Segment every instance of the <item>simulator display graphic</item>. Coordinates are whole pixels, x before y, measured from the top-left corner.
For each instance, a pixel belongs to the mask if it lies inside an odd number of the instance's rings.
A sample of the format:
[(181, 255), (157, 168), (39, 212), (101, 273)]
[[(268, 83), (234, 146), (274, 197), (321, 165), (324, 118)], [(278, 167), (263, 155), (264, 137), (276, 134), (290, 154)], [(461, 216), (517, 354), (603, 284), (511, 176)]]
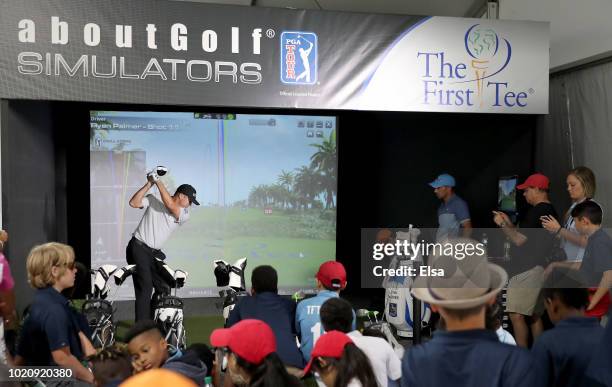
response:
[(514, 213), (517, 211), (516, 198), (516, 194), (517, 176), (512, 176), (508, 177), (503, 177), (499, 179), (498, 188), (498, 206), (499, 210), (510, 213)]
[[(248, 257), (246, 279), (250, 287), (250, 271), (258, 265), (271, 264), (279, 273), (279, 291), (286, 293), (313, 287), (316, 270), (323, 261), (335, 259), (336, 243), (337, 169), (336, 118), (327, 116), (258, 115), (170, 112), (125, 112), (91, 111), (90, 167), (92, 267), (108, 264), (125, 265), (125, 248), (143, 214), (143, 210), (131, 208), (128, 203), (132, 195), (145, 184), (147, 172), (159, 165), (168, 166), (169, 172), (161, 178), (172, 195), (179, 184), (188, 183), (195, 187), (200, 205), (190, 207), (190, 220), (173, 232), (163, 248), (170, 266), (186, 270), (189, 274), (185, 288), (178, 292), (184, 297), (218, 296), (213, 270), (213, 260), (220, 259), (230, 262), (242, 257)], [(132, 286), (122, 286), (120, 298), (133, 297)], [(158, 189), (154, 187), (148, 192), (159, 197)]]

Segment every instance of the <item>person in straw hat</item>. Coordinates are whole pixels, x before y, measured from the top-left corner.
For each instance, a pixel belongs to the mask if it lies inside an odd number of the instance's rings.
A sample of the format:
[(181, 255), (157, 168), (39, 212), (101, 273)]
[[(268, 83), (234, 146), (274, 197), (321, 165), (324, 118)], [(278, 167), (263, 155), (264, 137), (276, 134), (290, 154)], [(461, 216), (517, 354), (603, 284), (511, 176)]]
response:
[(432, 310), (440, 313), (446, 324), (446, 331), (437, 331), (429, 342), (413, 347), (407, 352), (402, 361), (402, 386), (491, 386), (531, 386), (533, 378), (533, 366), (531, 354), (524, 349), (500, 343), (495, 332), (485, 329), (485, 308), (496, 301), (496, 296), (505, 285), (507, 280), (507, 274), (502, 267), (489, 263), (482, 249), (475, 248), (478, 242), (463, 237), (442, 242), (445, 249), (436, 249), (435, 254), (429, 257), (429, 266), (436, 270), (443, 270), (444, 274), (439, 276), (420, 276), (414, 282), (412, 293), (416, 298), (431, 304)]

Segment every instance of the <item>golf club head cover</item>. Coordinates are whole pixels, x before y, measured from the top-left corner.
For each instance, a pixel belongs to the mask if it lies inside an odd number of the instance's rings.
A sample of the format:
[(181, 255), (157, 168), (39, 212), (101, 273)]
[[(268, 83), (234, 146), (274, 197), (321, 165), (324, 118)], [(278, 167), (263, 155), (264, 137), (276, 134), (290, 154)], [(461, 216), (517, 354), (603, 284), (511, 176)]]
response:
[(113, 275), (115, 282), (116, 286), (121, 286), (129, 276), (131, 276), (136, 270), (136, 265), (126, 265), (116, 270)]
[(247, 265), (247, 258), (243, 257), (235, 262), (234, 265), (231, 266), (229, 276), (229, 286), (237, 291), (242, 291), (246, 290), (245, 284), (244, 271)]
[(177, 284), (175, 278), (175, 270), (166, 264), (163, 260), (159, 258), (155, 258), (155, 264), (157, 271), (161, 278), (163, 282), (163, 288), (175, 288)]
[(167, 167), (163, 166), (157, 166), (154, 170), (153, 172), (157, 174), (159, 177), (163, 176), (168, 173), (169, 169)]
[(181, 288), (185, 285), (186, 279), (188, 276), (188, 272), (178, 269), (174, 272), (175, 285), (177, 289)]
[(237, 302), (237, 292), (232, 289), (227, 289), (220, 292), (221, 297), (224, 297), (223, 304), (223, 312), (222, 312), (225, 322), (229, 318), (229, 314), (234, 307)]
[(94, 279), (92, 283), (92, 294), (94, 298), (106, 299), (109, 290), (108, 281), (110, 277), (117, 268), (116, 266), (112, 265), (104, 265), (95, 270), (95, 274)]
[(226, 261), (220, 260), (214, 260), (213, 264), (214, 266), (214, 274), (216, 279), (216, 283), (218, 287), (228, 286), (229, 282), (230, 265)]

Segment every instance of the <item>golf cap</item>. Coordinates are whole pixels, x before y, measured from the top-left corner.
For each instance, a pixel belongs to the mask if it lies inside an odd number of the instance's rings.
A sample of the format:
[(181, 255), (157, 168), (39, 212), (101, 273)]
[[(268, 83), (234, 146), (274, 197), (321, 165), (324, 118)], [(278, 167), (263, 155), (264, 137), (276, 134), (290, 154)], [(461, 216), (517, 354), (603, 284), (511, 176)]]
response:
[(197, 205), (201, 204), (196, 200), (196, 191), (194, 187), (188, 184), (182, 184), (177, 188), (176, 193), (181, 193), (185, 195), (189, 198), (190, 203), (193, 203)]
[(454, 177), (448, 174), (440, 174), (435, 180), (428, 184), (433, 188), (438, 188), (446, 186), (451, 187), (455, 187), (456, 183)]
[(316, 342), (311, 354), (310, 360), (304, 370), (304, 376), (311, 370), (312, 365), (316, 358), (321, 357), (328, 357), (337, 359), (341, 358), (346, 345), (354, 342), (346, 334), (339, 331), (329, 331), (320, 337)]
[(330, 289), (339, 290), (343, 289), (346, 285), (346, 272), (345, 268), (342, 263), (335, 261), (327, 261), (320, 266), (318, 271), (316, 277), (324, 286)]
[(549, 189), (549, 179), (544, 174), (536, 173), (529, 176), (525, 181), (525, 182), (515, 187), (520, 190), (523, 190), (529, 187), (533, 187), (541, 189)]
[(227, 347), (234, 353), (250, 363), (257, 365), (261, 364), (268, 355), (276, 351), (276, 341), (275, 336), (271, 328), (264, 321), (253, 319), (245, 319), (226, 329), (215, 329), (210, 336), (210, 342), (213, 347)]

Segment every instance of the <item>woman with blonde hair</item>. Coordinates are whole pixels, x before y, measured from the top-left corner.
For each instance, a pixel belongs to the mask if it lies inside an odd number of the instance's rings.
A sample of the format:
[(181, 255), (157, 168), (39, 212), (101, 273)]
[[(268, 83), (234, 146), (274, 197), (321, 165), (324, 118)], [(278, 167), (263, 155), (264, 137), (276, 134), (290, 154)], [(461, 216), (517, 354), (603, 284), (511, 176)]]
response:
[(31, 250), (26, 263), (29, 284), (36, 289), (33, 301), (25, 318), (17, 350), (16, 364), (26, 366), (58, 366), (71, 369), (75, 378), (86, 382), (93, 383), (93, 374), (81, 363), (90, 352), (94, 351), (91, 343), (81, 330), (72, 312), (69, 308), (69, 301), (62, 295), (62, 291), (74, 286), (76, 272), (74, 250), (69, 246), (61, 243), (51, 242), (36, 246)]
[(587, 241), (586, 236), (579, 234), (575, 226), (571, 212), (577, 204), (594, 199), (596, 188), (596, 181), (595, 176), (592, 170), (583, 166), (572, 169), (568, 174), (566, 180), (568, 194), (572, 200), (572, 204), (564, 216), (564, 224), (562, 225), (555, 219), (551, 217), (541, 217), (543, 227), (561, 239), (562, 246), (568, 261), (581, 261), (583, 257)]

